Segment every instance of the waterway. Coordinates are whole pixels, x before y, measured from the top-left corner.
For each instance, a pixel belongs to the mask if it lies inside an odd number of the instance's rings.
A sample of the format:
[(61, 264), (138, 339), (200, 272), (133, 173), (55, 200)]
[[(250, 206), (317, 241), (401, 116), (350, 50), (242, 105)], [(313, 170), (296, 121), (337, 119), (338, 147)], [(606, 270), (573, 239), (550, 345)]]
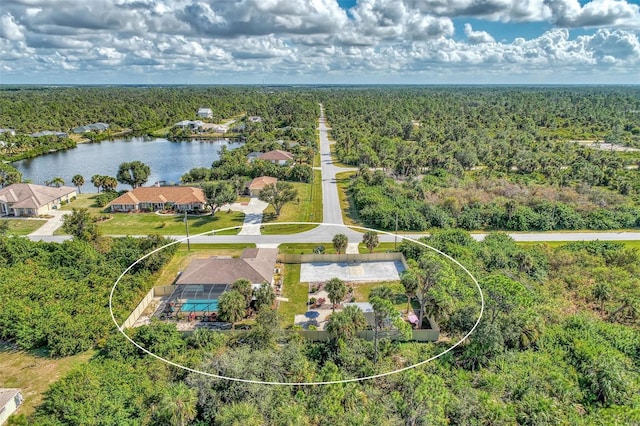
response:
[[(197, 167), (210, 167), (213, 161), (219, 159), (219, 152), (224, 145), (231, 150), (239, 147), (243, 144), (226, 139), (212, 140), (191, 140), (175, 142), (160, 138), (136, 137), (135, 138), (108, 140), (96, 143), (79, 144), (76, 148), (51, 153), (33, 158), (10, 163), (23, 174), (23, 180), (29, 180), (33, 183), (43, 185), (54, 177), (62, 177), (66, 185), (73, 186), (71, 180), (74, 175), (79, 174), (86, 180), (81, 192), (96, 192), (96, 188), (90, 183), (91, 177), (96, 174), (115, 177), (120, 163), (139, 160), (151, 167), (151, 173), (146, 185), (151, 185), (159, 181), (164, 181), (168, 184), (179, 183), (180, 177), (191, 169)], [(119, 184), (117, 190), (130, 189), (130, 186)]]

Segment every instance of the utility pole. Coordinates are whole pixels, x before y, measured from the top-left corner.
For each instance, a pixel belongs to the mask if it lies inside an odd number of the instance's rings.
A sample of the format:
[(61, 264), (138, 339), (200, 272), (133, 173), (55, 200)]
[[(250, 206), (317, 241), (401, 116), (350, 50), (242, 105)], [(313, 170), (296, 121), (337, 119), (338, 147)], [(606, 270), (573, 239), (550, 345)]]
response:
[(183, 220), (185, 224), (187, 240), (188, 251), (190, 251), (189, 231), (188, 228), (187, 210), (185, 209), (184, 219)]
[(397, 251), (397, 241), (398, 223), (398, 212), (396, 209), (395, 221), (395, 225), (394, 244), (394, 251)]

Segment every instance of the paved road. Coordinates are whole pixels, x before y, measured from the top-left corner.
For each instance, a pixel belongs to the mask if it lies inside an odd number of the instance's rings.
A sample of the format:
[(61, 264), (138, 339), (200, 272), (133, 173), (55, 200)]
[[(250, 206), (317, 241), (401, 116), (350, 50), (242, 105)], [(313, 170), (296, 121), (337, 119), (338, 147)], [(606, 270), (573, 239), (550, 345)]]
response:
[(338, 187), (336, 180), (336, 174), (341, 172), (358, 169), (352, 168), (343, 168), (334, 165), (330, 150), (330, 142), (328, 136), (329, 129), (326, 124), (323, 105), (320, 104), (319, 130), (320, 148), (321, 165), (323, 200), (323, 222), (331, 224), (344, 224), (339, 200)]

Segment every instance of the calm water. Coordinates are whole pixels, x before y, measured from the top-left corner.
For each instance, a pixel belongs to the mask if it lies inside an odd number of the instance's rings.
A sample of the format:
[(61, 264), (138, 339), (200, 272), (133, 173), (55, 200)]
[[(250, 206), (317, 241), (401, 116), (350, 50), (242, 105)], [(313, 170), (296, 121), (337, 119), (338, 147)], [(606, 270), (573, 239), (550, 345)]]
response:
[[(80, 144), (75, 148), (57, 152), (34, 158), (10, 163), (23, 174), (23, 180), (30, 179), (32, 183), (39, 184), (58, 176), (63, 178), (66, 185), (72, 186), (71, 179), (76, 174), (83, 175), (86, 184), (81, 188), (82, 192), (96, 192), (96, 188), (90, 182), (91, 176), (96, 174), (116, 177), (119, 165), (123, 162), (139, 160), (151, 167), (151, 174), (145, 186), (151, 185), (157, 181), (165, 181), (169, 184), (179, 182), (181, 176), (194, 167), (210, 167), (212, 162), (219, 158), (218, 152), (224, 145), (229, 149), (234, 149), (242, 145), (227, 140), (205, 141), (195, 140), (174, 142), (158, 138), (130, 138), (96, 143)], [(117, 190), (130, 189), (129, 185), (119, 185)]]

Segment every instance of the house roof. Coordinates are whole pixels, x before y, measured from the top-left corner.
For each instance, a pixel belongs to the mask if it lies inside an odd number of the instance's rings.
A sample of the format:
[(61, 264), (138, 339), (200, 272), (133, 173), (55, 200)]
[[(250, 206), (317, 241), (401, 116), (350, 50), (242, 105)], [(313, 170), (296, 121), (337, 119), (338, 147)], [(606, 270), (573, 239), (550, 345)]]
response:
[(265, 281), (271, 283), (278, 250), (269, 248), (253, 248), (244, 250), (240, 258), (232, 258), (214, 257), (207, 259), (194, 259), (180, 276), (176, 282), (177, 285), (192, 284), (230, 284), (241, 278), (247, 279), (253, 284), (260, 284)]
[(266, 152), (259, 157), (261, 159), (271, 161), (284, 161), (293, 160), (295, 156), (289, 152), (281, 150), (274, 150)]
[(251, 190), (254, 189), (262, 189), (267, 185), (276, 183), (278, 179), (274, 177), (266, 176), (263, 176), (255, 178), (248, 184), (247, 188)]
[(200, 114), (210, 114), (212, 113), (212, 109), (210, 108), (199, 108), (197, 113)]
[(0, 190), (0, 201), (7, 203), (13, 208), (40, 208), (48, 203), (75, 192), (75, 188), (66, 186), (56, 187), (51, 187), (39, 185), (23, 183), (17, 183), (8, 186)]
[(0, 408), (2, 408), (6, 406), (8, 402), (15, 398), (16, 395), (20, 393), (21, 390), (17, 388), (0, 388)]
[(163, 203), (170, 202), (181, 205), (206, 202), (202, 189), (196, 187), (172, 186), (166, 186), (162, 187), (139, 187), (132, 190), (113, 200), (109, 205), (127, 205), (138, 204), (142, 202), (153, 203)]
[(38, 132), (30, 134), (31, 138), (32, 137), (53, 136), (52, 135), (59, 137), (66, 137), (69, 135), (68, 134), (64, 132), (54, 131), (45, 130), (45, 131)]

